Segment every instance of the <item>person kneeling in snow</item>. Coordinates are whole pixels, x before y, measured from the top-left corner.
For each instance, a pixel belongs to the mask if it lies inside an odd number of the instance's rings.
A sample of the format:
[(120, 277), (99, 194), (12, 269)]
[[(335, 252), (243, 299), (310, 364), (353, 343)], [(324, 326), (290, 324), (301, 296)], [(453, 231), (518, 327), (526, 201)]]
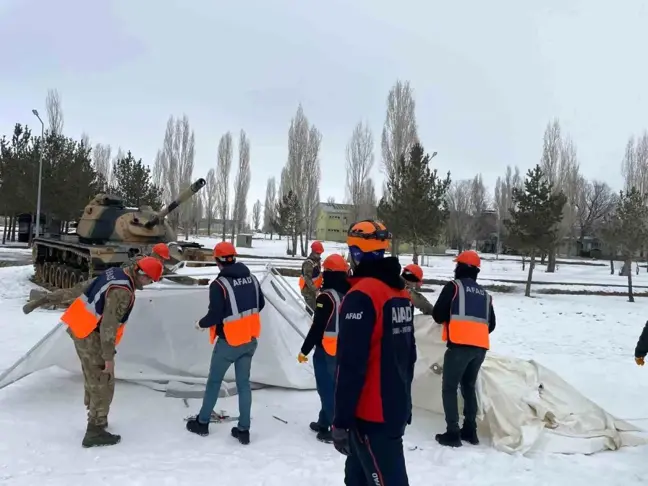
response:
[(68, 299), (75, 299), (61, 317), (61, 321), (68, 326), (68, 332), (74, 341), (74, 345), (80, 360), (84, 379), (84, 402), (88, 412), (87, 430), (82, 442), (82, 447), (106, 446), (120, 443), (121, 436), (107, 432), (109, 410), (113, 399), (115, 383), (114, 372), (114, 358), (126, 324), (135, 302), (135, 291), (161, 278), (163, 270), (162, 264), (154, 258), (145, 257), (127, 269), (117, 268), (110, 268), (89, 282), (85, 282), (71, 289), (62, 289), (48, 294), (48, 299), (27, 304), (22, 309), (26, 315), (39, 306), (59, 303)]
[(401, 276), (405, 282), (406, 288), (410, 295), (413, 305), (425, 315), (432, 315), (433, 310), (433, 306), (422, 293), (418, 290), (421, 286), (423, 282), (423, 271), (420, 266), (412, 263), (406, 266), (403, 270)]
[(207, 315), (198, 321), (197, 327), (202, 330), (210, 328), (210, 341), (214, 346), (206, 388), (201, 409), (198, 415), (188, 421), (186, 427), (188, 431), (203, 436), (208, 436), (210, 419), (218, 398), (223, 379), (231, 364), (235, 365), (235, 376), (239, 405), (239, 424), (231, 429), (231, 435), (242, 444), (249, 444), (250, 440), (249, 432), (252, 397), (250, 382), (251, 363), (261, 331), (260, 313), (265, 305), (265, 300), (257, 279), (244, 264), (236, 261), (236, 249), (229, 241), (216, 244), (214, 255), (220, 273), (210, 286), (210, 301)]
[[(496, 322), (491, 297), (476, 281), (480, 268), (480, 257), (475, 251), (469, 250), (461, 253), (455, 260), (457, 264), (454, 271), (455, 279), (447, 283), (442, 290), (434, 307), (433, 317), (436, 322), (444, 325), (443, 340), (448, 342), (444, 358), (442, 381), (442, 399), (447, 429), (445, 433), (436, 435), (436, 440), (443, 446), (460, 447), (463, 440), (475, 445), (479, 443), (476, 428), (477, 403), (476, 386), (479, 371), (489, 348), (489, 335), (495, 328)], [(464, 401), (464, 422), (461, 431), (459, 427), (458, 400), (457, 393), (459, 385)]]
[(304, 341), (297, 359), (301, 363), (308, 361), (307, 356), (315, 346), (313, 361), (317, 390), (321, 403), (318, 421), (310, 423), (310, 429), (317, 433), (317, 439), (328, 443), (333, 442), (330, 429), (333, 417), (335, 378), (335, 359), (337, 351), (337, 338), (339, 330), (339, 311), (342, 299), (351, 286), (347, 280), (348, 264), (340, 254), (332, 254), (323, 261), (323, 281), (321, 289), (316, 299), (312, 325)]

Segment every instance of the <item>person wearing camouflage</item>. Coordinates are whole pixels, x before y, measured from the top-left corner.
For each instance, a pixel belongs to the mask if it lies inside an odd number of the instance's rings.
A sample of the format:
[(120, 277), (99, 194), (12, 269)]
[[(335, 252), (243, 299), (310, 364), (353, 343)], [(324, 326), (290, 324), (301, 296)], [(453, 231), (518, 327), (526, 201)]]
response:
[[(210, 281), (208, 278), (195, 279), (191, 277), (174, 274), (173, 272), (164, 266), (165, 261), (170, 259), (170, 251), (168, 245), (164, 243), (159, 243), (153, 246), (150, 256), (159, 259), (163, 265), (163, 278), (166, 278), (175, 283), (183, 285), (203, 285), (201, 286), (209, 285)], [(131, 261), (124, 266), (126, 267), (132, 264)]]
[(306, 310), (312, 315), (315, 308), (316, 298), (322, 283), (321, 266), (321, 256), (324, 250), (322, 243), (318, 241), (314, 241), (311, 246), (311, 252), (302, 265), (301, 274), (299, 281), (302, 296), (307, 305)]
[(424, 315), (432, 315), (433, 306), (422, 293), (417, 289), (421, 287), (423, 280), (423, 271), (421, 267), (415, 264), (408, 264), (403, 270), (401, 276), (405, 282), (406, 290), (409, 292), (411, 300), (415, 308), (419, 309)]
[(163, 265), (155, 258), (145, 257), (127, 269), (117, 268), (110, 268), (89, 282), (84, 282), (70, 289), (60, 289), (23, 306), (23, 312), (27, 314), (44, 305), (56, 304), (73, 299), (72, 304), (61, 317), (61, 321), (68, 326), (67, 330), (72, 339), (81, 364), (84, 380), (84, 403), (88, 412), (86, 432), (82, 442), (83, 447), (114, 445), (121, 441), (121, 436), (108, 432), (108, 415), (114, 394), (114, 365), (115, 349), (121, 339), (127, 321), (134, 304), (135, 298), (134, 292), (161, 278)]

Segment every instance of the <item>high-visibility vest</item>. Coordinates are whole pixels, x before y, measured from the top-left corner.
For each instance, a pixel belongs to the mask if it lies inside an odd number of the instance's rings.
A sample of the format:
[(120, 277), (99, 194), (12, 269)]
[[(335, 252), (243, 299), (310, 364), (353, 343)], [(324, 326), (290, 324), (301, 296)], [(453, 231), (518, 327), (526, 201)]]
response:
[(328, 295), (331, 299), (333, 301), (334, 307), (333, 311), (326, 325), (323, 335), (322, 342), (322, 346), (326, 353), (331, 356), (336, 356), (337, 350), (337, 345), (339, 330), (339, 312), (342, 300), (342, 294), (333, 289), (327, 289), (321, 292)]
[[(313, 283), (318, 290), (321, 286), (323, 281), (323, 276), (321, 272), (321, 263), (312, 262), (314, 263), (313, 271), (311, 277)], [(304, 278), (304, 267), (305, 261), (302, 265), (302, 274), (299, 279), (299, 283), (300, 291), (304, 289), (306, 285)]]
[(453, 281), (456, 287), (455, 295), (452, 302), (450, 321), (443, 328), (442, 339), (455, 344), (468, 345), (486, 349), (490, 348), (489, 335), (489, 321), (491, 302), (491, 297), (480, 285), (473, 281), (466, 279)]
[[(231, 315), (223, 319), (223, 329), (226, 341), (231, 346), (238, 346), (249, 343), (254, 338), (259, 338), (261, 332), (260, 309), (259, 297), (260, 289), (257, 278), (250, 274), (249, 278), (255, 293), (255, 303), (253, 308), (241, 311), (234, 289), (233, 279), (226, 277), (217, 277), (216, 282), (222, 286), (231, 308)], [(215, 325), (210, 328), (210, 343), (214, 344), (217, 337), (217, 329)]]
[(119, 267), (106, 269), (107, 270), (94, 279), (82, 295), (75, 299), (61, 317), (61, 322), (65, 323), (76, 338), (83, 339), (87, 337), (100, 326), (105, 304), (106, 296), (109, 290), (116, 288), (122, 288), (128, 290), (130, 294), (130, 301), (126, 312), (117, 330), (115, 342), (116, 346), (121, 341), (124, 331), (124, 327), (132, 310), (135, 300), (135, 288), (132, 279)]

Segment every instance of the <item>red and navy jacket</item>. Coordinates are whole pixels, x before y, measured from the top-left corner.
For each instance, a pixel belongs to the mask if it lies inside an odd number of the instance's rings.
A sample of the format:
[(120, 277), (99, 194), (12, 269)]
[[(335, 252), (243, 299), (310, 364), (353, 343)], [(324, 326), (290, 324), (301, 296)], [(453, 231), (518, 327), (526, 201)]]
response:
[(397, 258), (389, 257), (357, 265), (351, 280), (352, 287), (344, 298), (340, 311), (340, 329), (338, 339), (335, 398), (334, 427), (344, 429), (357, 428), (363, 430), (378, 429), (391, 434), (402, 435), (411, 418), (412, 405), (411, 387), (416, 359), (416, 349), (413, 325), (413, 306), (400, 275), (401, 268)]

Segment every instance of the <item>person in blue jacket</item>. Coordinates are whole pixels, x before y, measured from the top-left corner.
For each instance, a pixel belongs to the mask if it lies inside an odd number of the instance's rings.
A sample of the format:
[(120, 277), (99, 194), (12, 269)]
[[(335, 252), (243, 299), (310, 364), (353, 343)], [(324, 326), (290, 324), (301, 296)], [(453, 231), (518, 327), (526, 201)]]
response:
[(230, 242), (222, 242), (217, 244), (214, 250), (215, 259), (220, 270), (218, 277), (210, 284), (210, 296), (208, 313), (196, 325), (201, 329), (210, 329), (210, 341), (214, 346), (206, 388), (200, 413), (188, 421), (186, 426), (187, 430), (198, 435), (205, 436), (209, 434), (209, 425), (212, 412), (216, 404), (224, 375), (233, 363), (235, 367), (235, 376), (239, 406), (239, 424), (231, 429), (231, 435), (242, 444), (250, 444), (250, 420), (252, 397), (250, 382), (250, 375), (252, 359), (257, 348), (257, 341), (261, 332), (260, 312), (265, 307), (265, 300), (257, 279), (244, 264), (236, 261), (236, 249)]
[(413, 326), (413, 306), (401, 276), (401, 267), (397, 258), (383, 256), (390, 244), (391, 234), (382, 223), (370, 219), (353, 224), (349, 229), (347, 240), (354, 269), (351, 288), (343, 300), (340, 311), (340, 326), (337, 351), (337, 374), (332, 435), (335, 448), (347, 457), (345, 465), (345, 484), (349, 486), (372, 484), (396, 486), (409, 486), (403, 448), (403, 436), (407, 425), (411, 423), (412, 411), (411, 389), (416, 359), (416, 349)]

